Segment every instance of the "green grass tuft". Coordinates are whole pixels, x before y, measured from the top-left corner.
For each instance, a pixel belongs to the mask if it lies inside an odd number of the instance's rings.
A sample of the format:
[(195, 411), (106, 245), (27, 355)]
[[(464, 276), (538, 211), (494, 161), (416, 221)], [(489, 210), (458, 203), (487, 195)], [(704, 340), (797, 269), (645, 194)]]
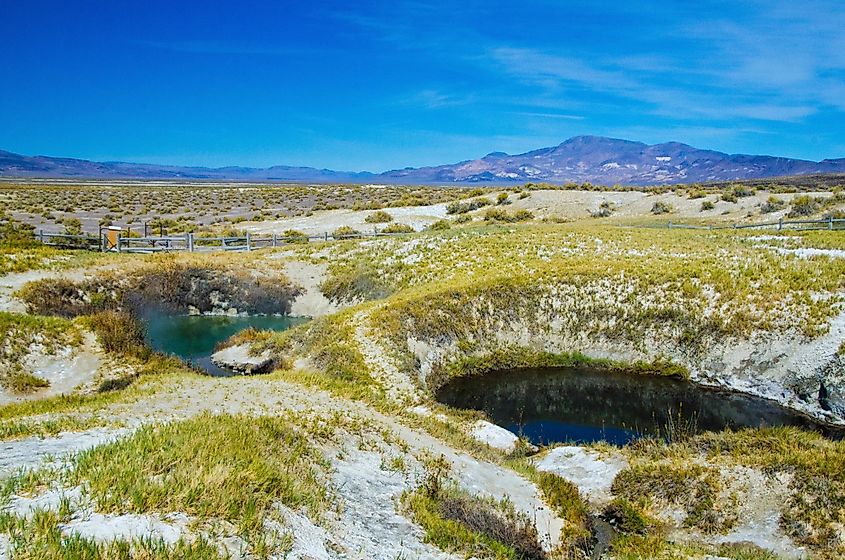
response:
[(425, 541), (430, 543), (447, 552), (463, 554), (467, 557), (524, 560), (542, 559), (547, 558), (538, 544), (536, 531), (527, 519), (519, 518), (508, 505), (474, 497), (454, 488), (441, 490), (440, 496), (432, 497), (418, 491), (407, 495), (404, 500), (414, 519), (425, 530)]
[(33, 559), (56, 560), (223, 560), (228, 557), (219, 552), (218, 547), (201, 537), (190, 541), (181, 539), (172, 545), (153, 539), (136, 539), (131, 541), (119, 540), (107, 542), (101, 542), (75, 534), (67, 535), (62, 532), (62, 518), (56, 511), (36, 510), (29, 518), (16, 516), (6, 512), (0, 513), (0, 533), (8, 534), (14, 558), (25, 560)]
[(695, 465), (648, 464), (631, 466), (620, 472), (614, 480), (612, 489), (615, 495), (622, 497), (630, 502), (647, 501), (658, 499), (683, 508), (686, 513), (685, 526), (695, 528), (707, 533), (725, 533), (736, 524), (735, 503), (723, 504), (719, 495), (722, 487), (718, 470)]
[(84, 322), (94, 331), (100, 344), (105, 351), (128, 357), (144, 360), (149, 359), (152, 355), (151, 349), (147, 346), (145, 338), (145, 329), (142, 323), (130, 313), (123, 311), (107, 310), (85, 317)]
[(0, 384), (8, 390), (14, 393), (21, 394), (29, 394), (51, 386), (48, 380), (38, 377), (18, 367), (12, 371), (0, 377)]
[(313, 385), (342, 397), (382, 404), (385, 394), (384, 387), (372, 377), (354, 335), (354, 326), (350, 324), (350, 312), (342, 312), (335, 315), (319, 318), (293, 329), (271, 334), (259, 345), (259, 349), (269, 348), (278, 364), (290, 363), (293, 353), (309, 357), (310, 366), (302, 370), (282, 370), (273, 374), (278, 378)]
[(533, 479), (540, 490), (545, 500), (566, 524), (561, 535), (561, 546), (565, 549), (571, 551), (589, 551), (592, 535), (589, 509), (576, 486), (565, 479), (553, 473), (545, 472), (537, 472)]
[(144, 426), (128, 438), (79, 453), (68, 477), (76, 484), (85, 484), (100, 509), (117, 513), (129, 511), (138, 513), (179, 511), (202, 518), (217, 518), (232, 522), (247, 540), (257, 539), (263, 530), (264, 520), (270, 515), (276, 502), (318, 517), (327, 505), (327, 492), (318, 469), (326, 464), (305, 433), (299, 432), (289, 420), (282, 418), (213, 415), (205, 413), (193, 419), (160, 426)]

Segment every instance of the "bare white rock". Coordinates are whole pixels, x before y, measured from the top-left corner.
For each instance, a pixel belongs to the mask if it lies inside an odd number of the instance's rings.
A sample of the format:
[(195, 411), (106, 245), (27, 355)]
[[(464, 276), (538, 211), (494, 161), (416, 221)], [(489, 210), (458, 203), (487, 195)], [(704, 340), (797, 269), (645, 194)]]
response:
[(516, 449), (519, 439), (515, 434), (499, 426), (483, 420), (480, 420), (474, 423), (470, 433), (473, 438), (491, 447), (508, 453), (512, 453)]
[(408, 408), (408, 411), (419, 416), (425, 417), (429, 417), (433, 414), (430, 408), (424, 405), (419, 405)]
[(8, 536), (4, 534), (0, 534), (0, 560), (6, 560), (10, 557), (11, 549), (11, 545), (10, 540)]
[[(335, 521), (334, 533), (338, 544), (347, 552), (343, 555), (329, 554), (330, 558), (348, 558), (352, 560), (394, 560), (398, 558), (420, 560), (449, 560), (455, 557), (443, 552), (431, 544), (424, 542), (425, 536), (421, 527), (402, 514), (397, 507), (402, 493), (412, 488), (412, 481), (402, 473), (386, 470), (380, 467), (384, 457), (379, 453), (350, 449), (344, 458), (334, 460), (332, 478), (344, 508)], [(298, 527), (294, 524), (295, 551), (298, 538), (319, 537), (319, 533), (300, 525), (305, 531), (304, 536), (297, 533)], [(292, 556), (303, 560), (321, 559), (319, 546), (314, 546), (314, 556)], [(328, 541), (323, 545), (330, 549)]]
[(272, 369), (273, 363), (273, 358), (267, 350), (258, 355), (251, 355), (249, 344), (241, 344), (222, 349), (212, 354), (211, 359), (213, 363), (220, 367), (227, 368), (243, 374), (267, 373)]
[(16, 515), (29, 519), (38, 511), (58, 511), (63, 497), (72, 503), (77, 504), (82, 500), (82, 488), (78, 486), (73, 488), (53, 488), (41, 494), (32, 497), (26, 496), (13, 496), (4, 509)]
[[(188, 530), (190, 519), (183, 513), (179, 512), (162, 515), (156, 514), (127, 514), (117, 515), (100, 513), (90, 510), (91, 505), (79, 486), (71, 488), (54, 488), (36, 496), (13, 496), (3, 510), (30, 519), (38, 511), (58, 511), (63, 498), (70, 501), (72, 508), (82, 506), (74, 512), (72, 518), (62, 525), (62, 532), (67, 535), (75, 534), (101, 542), (109, 542), (115, 540), (152, 539), (161, 540), (170, 545), (176, 543)], [(4, 559), (1, 552), (0, 559)]]
[(577, 486), (580, 492), (594, 502), (599, 503), (605, 503), (611, 500), (611, 486), (616, 475), (627, 466), (627, 462), (621, 455), (603, 456), (597, 452), (576, 446), (561, 446), (553, 449), (535, 462), (537, 470), (553, 473), (567, 480)]
[(787, 473), (769, 474), (757, 469), (739, 466), (721, 468), (721, 476), (731, 490), (737, 497), (737, 512), (738, 522), (727, 534), (714, 536), (714, 543), (728, 543), (747, 542), (773, 552), (782, 558), (805, 558), (808, 550), (795, 544), (783, 531), (780, 524), (782, 506), (787, 500), (791, 492), (792, 475)]
[(435, 413), (428, 407), (424, 405), (419, 405), (407, 409), (412, 413), (422, 417), (431, 417), (436, 419), (442, 422), (448, 422), (448, 416), (442, 413)]
[(85, 538), (90, 538), (100, 542), (108, 542), (116, 540), (150, 539), (162, 541), (169, 545), (174, 545), (187, 530), (189, 519), (184, 514), (176, 513), (164, 516), (131, 514), (118, 515), (95, 513), (89, 513), (82, 519), (74, 519), (64, 525), (63, 532), (67, 534), (77, 534)]
[(326, 543), (331, 542), (331, 537), (325, 529), (314, 524), (303, 514), (281, 505), (278, 505), (279, 510), (284, 518), (284, 527), (293, 537), (292, 547), (284, 557), (293, 560), (331, 560), (330, 555), (326, 548)]
[(105, 443), (112, 441), (132, 431), (128, 429), (96, 428), (81, 432), (63, 432), (54, 437), (43, 437), (36, 436), (24, 439), (0, 442), (0, 479), (20, 469), (36, 467), (49, 457), (58, 457), (68, 453), (77, 452)]

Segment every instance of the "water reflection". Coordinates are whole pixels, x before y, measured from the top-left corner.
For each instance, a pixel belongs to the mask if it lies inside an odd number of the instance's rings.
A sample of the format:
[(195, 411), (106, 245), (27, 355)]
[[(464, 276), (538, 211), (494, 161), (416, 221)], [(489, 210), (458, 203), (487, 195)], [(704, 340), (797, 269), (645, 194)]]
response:
[(662, 436), (672, 426), (695, 431), (717, 431), (727, 428), (760, 427), (790, 425), (819, 430), (819, 424), (804, 416), (786, 409), (771, 401), (735, 393), (707, 389), (679, 380), (623, 374), (577, 368), (546, 368), (496, 372), (482, 376), (455, 379), (438, 391), (437, 399), (450, 406), (485, 411), (492, 421), (510, 430), (523, 435), (536, 444), (571, 441), (584, 443), (604, 440), (619, 446), (646, 435)]
[(216, 345), (240, 331), (250, 327), (262, 330), (285, 330), (307, 319), (284, 316), (191, 316), (158, 314), (148, 314), (144, 321), (147, 331), (147, 343), (156, 351), (174, 355), (212, 375), (221, 376), (234, 375), (231, 371), (220, 368), (210, 360)]

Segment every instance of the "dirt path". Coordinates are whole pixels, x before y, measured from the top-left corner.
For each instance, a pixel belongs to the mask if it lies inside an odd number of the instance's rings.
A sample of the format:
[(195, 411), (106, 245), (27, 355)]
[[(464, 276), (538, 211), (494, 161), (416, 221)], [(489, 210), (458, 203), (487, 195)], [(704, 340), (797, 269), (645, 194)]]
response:
[[(324, 296), (319, 287), (326, 275), (327, 265), (317, 264), (299, 260), (285, 260), (284, 272), (290, 280), (303, 288), (303, 293), (294, 300), (291, 309), (291, 316), (318, 317), (332, 314), (340, 310), (342, 306), (334, 303)], [(277, 258), (274, 254), (268, 258)]]
[(401, 402), (402, 399), (416, 401), (418, 390), (407, 376), (403, 375), (390, 358), (383, 353), (375, 339), (371, 337), (368, 330), (369, 316), (370, 311), (362, 311), (357, 313), (354, 319), (355, 331), (354, 335), (366, 363), (371, 374), (381, 381), (388, 392), (388, 398), (396, 402)]
[[(393, 418), (383, 415), (364, 404), (334, 397), (322, 391), (314, 391), (298, 385), (261, 377), (210, 378), (197, 376), (176, 382), (151, 396), (133, 402), (113, 405), (103, 416), (131, 426), (187, 418), (204, 412), (237, 414), (274, 415), (292, 411), (304, 416), (318, 415), (323, 417), (338, 413), (372, 422), (376, 426), (387, 429), (408, 445), (403, 452), (394, 447), (391, 453), (403, 453), (410, 470), (406, 477), (383, 468), (381, 455), (356, 448), (353, 441), (333, 461), (333, 480), (343, 512), (335, 522), (313, 530), (311, 536), (325, 533), (323, 541), (306, 548), (310, 557), (323, 557), (315, 551), (328, 550), (332, 558), (330, 542), (357, 553), (346, 557), (393, 559), (400, 550), (393, 545), (401, 541), (401, 550), (415, 558), (445, 558), (450, 557), (423, 543), (421, 530), (397, 511), (398, 498), (404, 491), (412, 489), (421, 470), (418, 457), (424, 454), (444, 455), (452, 464), (454, 477), (459, 484), (471, 492), (509, 500), (534, 520), (547, 549), (557, 544), (562, 523), (543, 503), (534, 485), (514, 472), (493, 463), (481, 461)], [(130, 430), (95, 429), (79, 433), (68, 433), (47, 439), (32, 438), (2, 444), (4, 460), (0, 464), (0, 475), (9, 473), (19, 468), (35, 466), (46, 457), (85, 449), (124, 434)]]

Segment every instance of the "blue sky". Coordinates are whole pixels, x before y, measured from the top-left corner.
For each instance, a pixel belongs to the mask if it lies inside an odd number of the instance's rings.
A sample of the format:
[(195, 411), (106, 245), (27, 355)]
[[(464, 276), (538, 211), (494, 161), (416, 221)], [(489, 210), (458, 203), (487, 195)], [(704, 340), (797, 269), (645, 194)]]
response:
[(674, 140), (729, 152), (758, 153), (815, 159), (845, 157), (845, 4), (839, 0), (655, 2), (557, 1), (427, 1), (342, 2), (94, 1), (0, 0), (0, 148), (21, 153), (174, 164), (263, 166), (285, 164), (372, 171), (458, 161), (497, 151), (515, 153), (555, 144), (578, 134), (606, 135), (653, 143)]

